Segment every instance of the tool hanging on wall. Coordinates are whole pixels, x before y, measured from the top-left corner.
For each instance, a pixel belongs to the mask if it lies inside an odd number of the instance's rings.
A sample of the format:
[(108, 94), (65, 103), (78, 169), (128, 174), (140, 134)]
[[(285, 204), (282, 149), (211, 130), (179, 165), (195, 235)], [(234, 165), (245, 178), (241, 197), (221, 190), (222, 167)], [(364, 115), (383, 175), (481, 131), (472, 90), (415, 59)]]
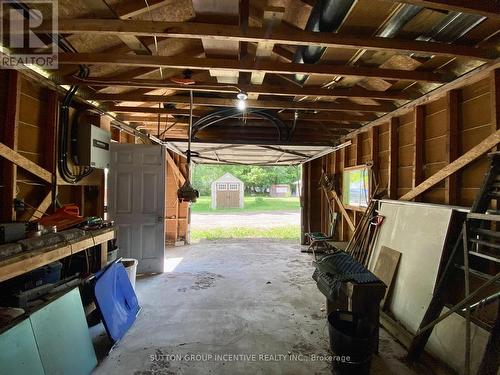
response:
[(191, 184), (190, 180), (191, 158), (191, 146), (192, 130), (193, 108), (193, 92), (194, 91), (190, 90), (190, 116), (189, 120), (188, 141), (188, 148), (186, 153), (187, 159), (187, 176), (186, 180), (182, 186), (178, 191), (178, 197), (181, 202), (195, 202), (199, 196), (198, 190), (194, 189)]

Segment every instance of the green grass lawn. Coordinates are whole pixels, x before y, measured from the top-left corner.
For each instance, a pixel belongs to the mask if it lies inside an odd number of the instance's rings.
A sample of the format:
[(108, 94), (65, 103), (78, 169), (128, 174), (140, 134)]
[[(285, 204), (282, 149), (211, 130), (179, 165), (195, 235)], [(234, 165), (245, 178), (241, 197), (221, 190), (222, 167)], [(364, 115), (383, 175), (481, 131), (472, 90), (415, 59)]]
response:
[(194, 229), (191, 232), (191, 238), (193, 241), (206, 240), (232, 239), (239, 238), (266, 238), (292, 240), (298, 240), (300, 236), (300, 225), (289, 225), (284, 226), (265, 228), (259, 228), (241, 227), (217, 228), (204, 230)]
[(299, 197), (280, 198), (260, 197), (244, 197), (244, 209), (218, 209), (214, 210), (210, 208), (211, 200), (210, 196), (200, 196), (196, 203), (192, 204), (191, 208), (193, 213), (222, 213), (256, 211), (296, 211), (300, 209)]

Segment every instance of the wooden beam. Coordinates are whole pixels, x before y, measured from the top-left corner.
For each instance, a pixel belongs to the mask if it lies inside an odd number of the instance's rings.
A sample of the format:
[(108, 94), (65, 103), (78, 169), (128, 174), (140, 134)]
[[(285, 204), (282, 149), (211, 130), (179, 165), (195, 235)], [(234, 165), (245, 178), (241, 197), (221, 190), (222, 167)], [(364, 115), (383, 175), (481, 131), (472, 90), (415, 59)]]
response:
[[(0, 141), (5, 143), (11, 149), (17, 151), (18, 141), (18, 123), (20, 107), (21, 87), (21, 76), (19, 72), (15, 70), (7, 71), (8, 78), (5, 107), (5, 118), (0, 137)], [(1, 191), (2, 193), (0, 199), (1, 215), (0, 217), (2, 221), (16, 221), (16, 215), (13, 203), (16, 196), (16, 191), (17, 169), (16, 165), (2, 161), (1, 167), (2, 173)]]
[[(45, 120), (44, 137), (45, 141), (44, 158), (42, 166), (52, 174), (51, 197), (55, 208), (57, 193), (57, 183), (56, 179), (57, 173), (57, 163), (56, 159), (57, 149), (57, 142), (58, 112), (59, 98), (58, 93), (52, 90), (48, 90), (46, 112), (47, 114)], [(49, 208), (46, 206), (45, 210)]]
[[(310, 32), (288, 27), (284, 27), (277, 30), (270, 30), (252, 27), (244, 31), (239, 26), (199, 23), (181, 22), (177, 23), (158, 21), (83, 19), (59, 19), (58, 28), (60, 34), (92, 34), (121, 36), (125, 35), (169, 38), (198, 39), (206, 39), (222, 41), (237, 41), (300, 46), (306, 46), (315, 45), (330, 48), (336, 48), (361, 49), (409, 53), (413, 52), (423, 54), (454, 57), (458, 56), (486, 60), (494, 59), (498, 54), (494, 51), (462, 45), (433, 42), (377, 37), (362, 37), (325, 32)], [(52, 32), (52, 26), (50, 22), (45, 22), (34, 31)]]
[(342, 202), (335, 191), (333, 189), (331, 192), (332, 196), (337, 204), (346, 222), (351, 230), (352, 231), (354, 232), (355, 228), (355, 227), (344, 206)]
[(257, 64), (250, 60), (241, 61), (228, 59), (176, 57), (132, 55), (113, 55), (94, 53), (63, 53), (58, 55), (58, 63), (62, 65), (69, 64), (81, 64), (123, 66), (156, 67), (184, 69), (217, 70), (225, 70), (231, 72), (261, 72), (277, 74), (314, 74), (324, 76), (330, 76), (335, 75), (361, 78), (366, 77), (399, 80), (444, 83), (454, 78), (449, 75), (427, 71), (411, 71), (368, 67), (325, 64), (310, 64), (288, 63), (274, 61), (270, 62), (264, 61)]
[(402, 200), (409, 200), (413, 199), (436, 184), (444, 180), (444, 179), (460, 170), (476, 159), (489, 151), (500, 143), (500, 130), (498, 130), (486, 138), (481, 142), (457, 159), (421, 183), (416, 187), (399, 199)]
[(0, 156), (6, 159), (36, 176), (45, 181), (51, 183), (52, 181), (52, 175), (50, 172), (31, 161), (9, 147), (2, 143), (0, 143)]
[[(259, 94), (281, 96), (313, 96), (325, 98), (366, 98), (388, 100), (409, 100), (416, 99), (417, 94), (412, 92), (396, 90), (380, 91), (371, 91), (358, 86), (350, 88), (336, 88), (328, 89), (321, 86), (306, 86), (302, 87), (295, 85), (274, 85), (264, 84), (260, 85), (244, 84), (238, 84), (237, 87), (241, 90), (249, 94)], [(151, 89), (166, 88), (178, 91), (211, 92), (229, 93), (236, 94), (237, 92), (236, 87), (229, 87), (225, 84), (178, 85), (168, 82), (152, 79), (136, 79), (122, 80), (114, 78), (91, 78), (65, 77), (57, 82), (66, 85), (73, 85), (103, 87), (115, 86), (122, 87), (151, 88)]]
[(114, 6), (114, 10), (121, 19), (125, 19), (137, 16), (150, 11), (153, 11), (170, 3), (174, 3), (174, 0), (147, 0), (147, 2), (143, 1), (129, 0), (128, 1), (122, 2)]
[(37, 208), (33, 213), (29, 221), (37, 220), (37, 219), (41, 218), (50, 206), (52, 202), (52, 192), (50, 191), (44, 198)]
[(356, 144), (355, 159), (354, 163), (355, 165), (359, 165), (361, 163), (362, 153), (362, 135), (360, 134), (359, 133), (356, 137)]
[[(389, 112), (396, 108), (392, 103), (387, 103), (375, 105), (364, 105), (350, 102), (341, 104), (330, 102), (316, 102), (296, 101), (288, 100), (290, 101), (253, 100), (250, 99), (246, 101), (247, 108), (302, 110), (335, 111), (383, 112)], [(97, 93), (86, 95), (87, 99), (102, 101), (129, 102), (136, 102), (141, 103), (145, 102), (183, 104), (190, 104), (190, 99), (186, 96), (144, 95), (138, 95), (125, 93), (121, 94), (112, 94)], [(237, 108), (237, 99), (214, 98), (194, 97), (193, 105), (198, 106), (205, 106), (228, 107)]]
[(168, 165), (171, 167), (173, 172), (177, 178), (178, 182), (179, 182), (178, 187), (180, 187), (185, 183), (186, 179), (173, 159), (169, 153), (170, 152), (166, 152)]
[(423, 152), (425, 116), (425, 106), (416, 106), (414, 113), (414, 122), (415, 122), (413, 143), (414, 143), (413, 163), (412, 182), (412, 188), (414, 188), (422, 182), (423, 178)]
[(375, 172), (375, 176), (379, 176), (378, 169), (379, 165), (378, 161), (379, 151), (379, 128), (372, 128), (370, 132), (371, 144), (371, 152), (372, 168)]
[(389, 123), (389, 142), (388, 181), (388, 195), (390, 199), (397, 199), (398, 193), (398, 153), (399, 153), (398, 146), (398, 129), (399, 121), (397, 117), (393, 117)]
[[(370, 121), (375, 119), (377, 116), (370, 113), (355, 114), (343, 112), (327, 112), (329, 113), (305, 114), (299, 114), (299, 119), (307, 121), (341, 121), (357, 123)], [(166, 109), (154, 107), (142, 107), (120, 106), (109, 106), (108, 108), (109, 112), (122, 113), (165, 114), (169, 114), (175, 116), (189, 116), (189, 109)], [(286, 112), (282, 112), (277, 116), (283, 120), (294, 120), (294, 113)], [(206, 110), (201, 110), (193, 109), (193, 117), (200, 117), (208, 114), (212, 111)]]
[(496, 0), (388, 0), (393, 2), (410, 4), (428, 8), (449, 11), (470, 13), (484, 16), (496, 20), (500, 20), (500, 3)]
[(500, 59), (498, 59), (493, 62), (485, 64), (463, 75), (449, 83), (445, 84), (430, 92), (418, 98), (403, 105), (396, 110), (386, 115), (382, 116), (345, 136), (341, 139), (346, 140), (353, 137), (358, 133), (364, 132), (375, 126), (381, 125), (390, 121), (393, 116), (400, 116), (414, 110), (415, 106), (426, 104), (445, 96), (451, 90), (475, 83), (489, 76), (492, 71), (500, 68)]
[[(448, 164), (456, 160), (459, 155), (459, 110), (461, 93), (460, 90), (451, 90), (447, 96), (447, 106), (446, 129), (446, 161)], [(454, 205), (458, 204), (458, 172), (446, 178), (445, 183), (445, 204), (450, 205)]]
[(294, 53), (288, 49), (287, 49), (280, 45), (274, 45), (273, 49), (273, 53), (278, 56), (290, 62), (291, 61), (292, 61), (294, 57)]
[(492, 131), (496, 131), (496, 130), (500, 129), (500, 69), (496, 69), (491, 72), (490, 77), (490, 86), (491, 108), (491, 117)]
[[(297, 127), (306, 126), (310, 128), (316, 127), (314, 123), (319, 122), (321, 123), (316, 125), (323, 127), (324, 128), (357, 129), (360, 125), (356, 123), (345, 123), (333, 121), (317, 121), (313, 120), (311, 121), (306, 118), (300, 119), (297, 123)], [(158, 120), (158, 116), (142, 116), (126, 115), (122, 115), (118, 117), (121, 121), (136, 122), (143, 123), (147, 125), (151, 124), (157, 126)], [(168, 127), (172, 126), (174, 128), (178, 127), (187, 128), (189, 122), (188, 119), (181, 119), (183, 120), (161, 117), (160, 122), (163, 127), (166, 122)], [(254, 116), (249, 115), (245, 119), (258, 120), (263, 120)]]

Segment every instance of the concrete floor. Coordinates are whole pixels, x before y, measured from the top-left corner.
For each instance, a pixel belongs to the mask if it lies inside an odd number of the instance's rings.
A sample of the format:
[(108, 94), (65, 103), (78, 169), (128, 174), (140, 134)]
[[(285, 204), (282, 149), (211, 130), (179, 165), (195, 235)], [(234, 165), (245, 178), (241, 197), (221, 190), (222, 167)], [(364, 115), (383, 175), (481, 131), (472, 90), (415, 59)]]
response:
[[(137, 283), (137, 294), (143, 308), (136, 322), (123, 339), (95, 370), (95, 374), (263, 374), (331, 374), (331, 364), (321, 356), (330, 356), (323, 295), (317, 289), (311, 277), (313, 269), (311, 256), (300, 252), (300, 246), (294, 243), (264, 240), (202, 242), (193, 246), (167, 249), (166, 269), (170, 271), (160, 275), (141, 277)], [(380, 354), (375, 356), (372, 365), (372, 374), (429, 374), (425, 369), (410, 369), (400, 360), (406, 352), (381, 329)], [(104, 339), (105, 335), (100, 324), (91, 330), (97, 339)]]

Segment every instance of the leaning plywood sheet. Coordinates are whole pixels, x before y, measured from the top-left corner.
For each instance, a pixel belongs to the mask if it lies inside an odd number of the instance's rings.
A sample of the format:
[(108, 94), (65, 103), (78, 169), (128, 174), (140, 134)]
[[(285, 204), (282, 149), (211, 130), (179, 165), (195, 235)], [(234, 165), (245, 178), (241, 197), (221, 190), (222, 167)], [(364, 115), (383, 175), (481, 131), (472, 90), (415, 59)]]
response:
[(30, 318), (42, 363), (46, 374), (61, 374), (84, 375), (90, 374), (97, 364), (96, 357), (90, 336), (78, 288), (76, 288), (32, 314)]
[(380, 203), (380, 214), (386, 218), (381, 228), (377, 242), (374, 247), (374, 252), (369, 269), (374, 271), (375, 261), (380, 253), (382, 246), (398, 249), (402, 255), (389, 309), (411, 332), (416, 332), (432, 296), (445, 239), (452, 212), (450, 207), (385, 201)]
[(385, 246), (382, 246), (375, 264), (373, 273), (381, 280), (385, 283), (387, 287), (385, 295), (382, 301), (381, 306), (384, 310), (386, 308), (386, 304), (389, 302), (388, 298), (390, 298), (392, 293), (394, 277), (400, 260), (401, 254), (400, 252)]
[[(373, 270), (383, 245), (402, 252), (391, 300), (388, 303), (388, 310), (400, 324), (412, 333), (416, 332), (428, 306), (432, 296), (436, 281), (448, 227), (454, 211), (452, 207), (448, 206), (396, 201), (381, 201), (379, 210), (381, 215), (386, 218), (380, 230), (369, 269)], [(457, 314), (453, 314), (434, 329), (427, 346), (428, 351), (459, 372), (463, 369), (464, 354), (465, 320)], [(473, 325), (472, 336), (472, 369), (477, 367), (482, 355), (488, 335), (487, 332), (477, 326)]]
[(35, 340), (29, 319), (25, 320), (7, 330), (0, 335), (0, 374), (35, 375), (45, 375), (44, 371)]

